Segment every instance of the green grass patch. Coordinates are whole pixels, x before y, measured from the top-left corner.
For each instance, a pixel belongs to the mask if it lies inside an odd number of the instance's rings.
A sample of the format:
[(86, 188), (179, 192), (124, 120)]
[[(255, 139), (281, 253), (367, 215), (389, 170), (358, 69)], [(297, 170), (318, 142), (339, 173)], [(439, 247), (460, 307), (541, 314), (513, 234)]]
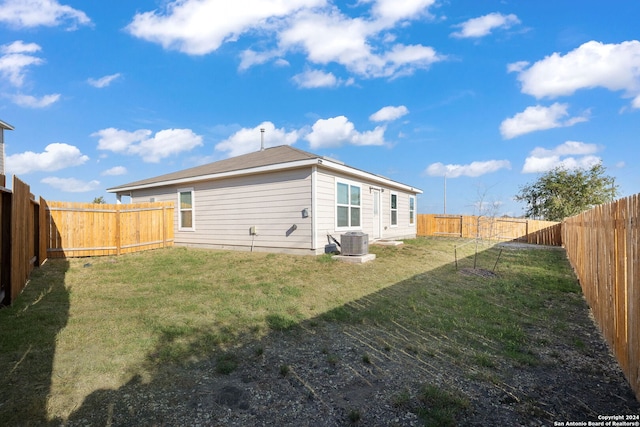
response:
[(237, 369), (239, 363), (236, 355), (232, 353), (224, 353), (217, 357), (216, 372), (222, 374), (227, 375), (233, 372)]
[(432, 385), (428, 385), (424, 387), (419, 396), (420, 406), (417, 411), (420, 418), (424, 423), (425, 426), (452, 427), (458, 425), (457, 419), (468, 409), (470, 405), (467, 399), (457, 393), (447, 391)]

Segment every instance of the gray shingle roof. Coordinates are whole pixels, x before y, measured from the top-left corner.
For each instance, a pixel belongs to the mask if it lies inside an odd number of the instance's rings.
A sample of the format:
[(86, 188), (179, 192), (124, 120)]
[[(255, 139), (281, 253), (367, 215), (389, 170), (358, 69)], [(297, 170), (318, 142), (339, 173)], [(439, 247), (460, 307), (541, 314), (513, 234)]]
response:
[(296, 161), (314, 159), (323, 157), (286, 145), (281, 145), (211, 163), (175, 172), (122, 185), (108, 189), (108, 191), (115, 191), (121, 188), (125, 188), (143, 186), (169, 181), (180, 180), (241, 170), (286, 163)]
[[(282, 165), (282, 168), (295, 167), (292, 163), (299, 162), (309, 165), (307, 161), (317, 159), (325, 160), (323, 167), (338, 168), (343, 172), (364, 176), (369, 179), (399, 188), (403, 188), (418, 193), (423, 193), (419, 189), (397, 182), (385, 177), (364, 171), (345, 165), (340, 161), (311, 153), (286, 145), (281, 145), (207, 164), (183, 170), (114, 187), (107, 189), (108, 192), (116, 193), (122, 191), (173, 184), (178, 182), (185, 183), (191, 180), (212, 179), (221, 174), (237, 172), (265, 167), (273, 167), (277, 170), (277, 165)], [(323, 163), (319, 160), (319, 166)]]

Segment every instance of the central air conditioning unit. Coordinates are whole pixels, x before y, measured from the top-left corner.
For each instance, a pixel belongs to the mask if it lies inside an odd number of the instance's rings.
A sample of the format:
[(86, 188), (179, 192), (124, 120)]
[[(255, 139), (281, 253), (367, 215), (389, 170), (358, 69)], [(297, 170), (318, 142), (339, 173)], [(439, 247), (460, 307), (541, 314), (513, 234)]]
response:
[(342, 255), (351, 256), (355, 256), (364, 255), (368, 254), (368, 235), (364, 233), (360, 232), (348, 232), (341, 235), (341, 243), (340, 241), (341, 253)]

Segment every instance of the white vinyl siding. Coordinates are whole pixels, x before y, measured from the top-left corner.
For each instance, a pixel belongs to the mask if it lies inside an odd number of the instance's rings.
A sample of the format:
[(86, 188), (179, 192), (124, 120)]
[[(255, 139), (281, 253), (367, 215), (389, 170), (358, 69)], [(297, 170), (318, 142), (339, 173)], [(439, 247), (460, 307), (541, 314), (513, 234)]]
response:
[[(175, 223), (176, 228), (175, 243), (181, 245), (224, 249), (267, 250), (300, 253), (310, 252), (312, 247), (311, 237), (312, 233), (311, 220), (313, 214), (311, 201), (311, 168), (281, 171), (194, 183), (193, 187), (197, 202), (194, 218), (197, 229), (196, 233), (179, 231), (178, 213), (176, 208)], [(139, 200), (148, 201), (149, 197), (155, 197), (159, 201), (165, 200), (163, 192), (171, 191), (168, 187), (134, 192), (134, 202)], [(250, 227), (255, 227), (256, 236), (250, 234)], [(171, 200), (175, 200), (176, 187), (173, 188)], [(308, 217), (303, 218), (303, 209), (307, 209)]]
[[(177, 203), (178, 188), (193, 187), (195, 199), (194, 225), (198, 228), (194, 231), (179, 231), (177, 204), (174, 217), (175, 245), (194, 246), (221, 249), (230, 249), (317, 254), (324, 253), (328, 233), (340, 241), (340, 235), (350, 230), (336, 227), (336, 182), (352, 183), (360, 187), (361, 226), (356, 230), (368, 234), (370, 239), (374, 239), (373, 209), (374, 194), (379, 193), (380, 201), (380, 239), (397, 239), (415, 237), (417, 226), (409, 224), (409, 197), (415, 194), (394, 188), (380, 187), (379, 183), (364, 180), (360, 181), (347, 174), (337, 174), (317, 166), (314, 175), (311, 168), (297, 169), (200, 182), (186, 185), (178, 185), (132, 191), (131, 202), (148, 202), (152, 196), (158, 201), (170, 201)], [(390, 227), (390, 195), (392, 191), (398, 195), (398, 226)], [(256, 237), (249, 234), (252, 226), (256, 227)], [(303, 209), (308, 209), (308, 217), (303, 217)]]
[[(409, 204), (408, 199), (415, 194), (385, 187), (380, 187), (379, 183), (364, 181), (356, 181), (347, 175), (330, 173), (318, 167), (316, 188), (317, 214), (316, 218), (318, 250), (323, 250), (324, 245), (328, 242), (327, 233), (339, 240), (342, 233), (352, 230), (336, 227), (336, 182), (348, 182), (357, 183), (361, 189), (361, 227), (357, 230), (368, 234), (370, 240), (374, 239), (374, 229), (373, 218), (375, 193), (381, 198), (380, 203), (383, 208), (380, 211), (380, 239), (389, 239), (414, 238), (416, 234), (416, 225), (409, 225)], [(392, 191), (397, 195), (398, 211), (398, 226), (390, 227), (390, 195)]]

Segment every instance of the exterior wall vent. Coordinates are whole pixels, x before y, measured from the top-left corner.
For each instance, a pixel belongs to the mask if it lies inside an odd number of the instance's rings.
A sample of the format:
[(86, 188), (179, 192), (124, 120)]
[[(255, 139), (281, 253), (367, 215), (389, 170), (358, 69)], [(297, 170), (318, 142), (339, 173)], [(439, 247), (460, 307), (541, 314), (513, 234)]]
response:
[(358, 232), (348, 232), (343, 234), (342, 233), (340, 240), (341, 254), (347, 256), (357, 256), (364, 255), (368, 254), (368, 236), (366, 233)]

